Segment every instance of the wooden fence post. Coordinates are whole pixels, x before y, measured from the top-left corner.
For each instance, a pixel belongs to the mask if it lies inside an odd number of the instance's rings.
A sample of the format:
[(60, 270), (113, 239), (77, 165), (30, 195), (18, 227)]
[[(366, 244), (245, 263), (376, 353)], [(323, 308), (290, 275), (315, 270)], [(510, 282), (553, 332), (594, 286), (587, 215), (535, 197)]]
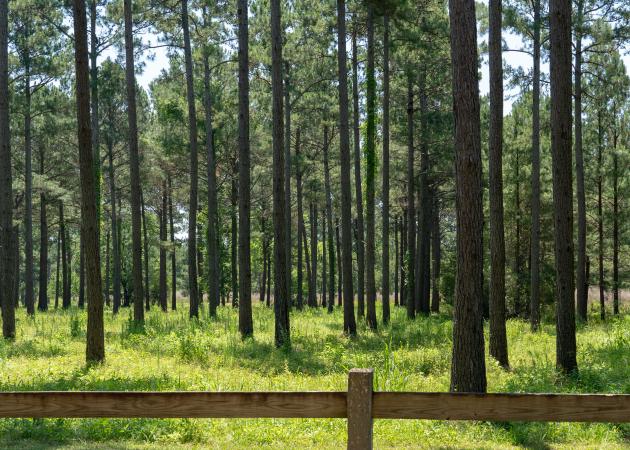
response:
[(372, 413), (373, 379), (373, 369), (353, 369), (349, 371), (347, 398), (348, 433), (347, 450), (372, 450), (372, 445), (373, 424)]

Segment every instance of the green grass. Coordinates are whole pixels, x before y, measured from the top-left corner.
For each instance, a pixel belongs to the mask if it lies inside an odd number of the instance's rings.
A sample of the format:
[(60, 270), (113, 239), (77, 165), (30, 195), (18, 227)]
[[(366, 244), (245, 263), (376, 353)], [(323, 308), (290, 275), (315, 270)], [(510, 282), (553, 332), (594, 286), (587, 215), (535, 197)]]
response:
[[(291, 314), (293, 351), (289, 352), (273, 348), (273, 312), (257, 304), (254, 310), (255, 338), (242, 341), (238, 335), (236, 311), (220, 307), (218, 320), (189, 321), (186, 305), (167, 315), (155, 309), (148, 313), (144, 333), (130, 332), (129, 311), (124, 308), (117, 318), (106, 312), (106, 363), (89, 369), (84, 364), (85, 313), (77, 310), (53, 311), (28, 319), (22, 310), (18, 314), (18, 335), (15, 342), (0, 342), (0, 390), (191, 390), (228, 391), (301, 390), (346, 390), (348, 369), (355, 367), (374, 367), (376, 390), (448, 391), (451, 348), (451, 320), (445, 315), (406, 321), (404, 310), (393, 309), (392, 325), (373, 333), (360, 326), (359, 337), (353, 340), (343, 337), (341, 310), (329, 315), (320, 308)], [(186, 449), (207, 448), (341, 448), (345, 446), (346, 420), (250, 419), (245, 420), (157, 419), (0, 419), (0, 448), (135, 449), (160, 448)], [(491, 392), (587, 392), (630, 393), (630, 315), (602, 323), (594, 318), (587, 326), (578, 326), (579, 375), (572, 378), (559, 377), (555, 370), (555, 337), (553, 324), (546, 322), (539, 333), (530, 333), (528, 323), (512, 320), (507, 323), (511, 368), (508, 373), (488, 358), (488, 387)], [(376, 448), (630, 448), (630, 426), (609, 424), (560, 424), (376, 420), (373, 434)]]

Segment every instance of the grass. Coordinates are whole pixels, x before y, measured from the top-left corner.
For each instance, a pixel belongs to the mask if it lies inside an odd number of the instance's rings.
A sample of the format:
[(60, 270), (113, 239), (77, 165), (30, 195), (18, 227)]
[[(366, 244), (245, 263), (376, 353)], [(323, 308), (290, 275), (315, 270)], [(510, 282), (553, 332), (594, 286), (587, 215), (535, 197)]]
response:
[[(106, 312), (106, 363), (89, 369), (84, 364), (85, 312), (77, 310), (53, 311), (30, 318), (19, 310), (16, 342), (0, 342), (0, 390), (165, 390), (253, 391), (272, 390), (345, 390), (350, 367), (374, 367), (377, 390), (448, 391), (451, 347), (451, 321), (445, 314), (409, 321), (398, 307), (393, 310), (392, 324), (372, 334), (361, 325), (359, 337), (351, 341), (342, 335), (342, 313), (338, 309), (331, 316), (320, 308), (291, 314), (293, 351), (276, 350), (273, 345), (273, 312), (257, 303), (254, 309), (255, 338), (242, 341), (238, 334), (237, 313), (231, 308), (220, 308), (218, 319), (188, 320), (186, 304), (167, 315), (154, 308), (147, 316), (145, 329), (141, 334), (130, 328), (130, 311), (124, 309), (116, 318)], [(0, 424), (0, 448), (125, 449), (171, 448), (176, 449), (229, 448), (344, 448), (347, 424), (342, 419), (210, 419), (1, 419)], [(579, 376), (563, 379), (555, 370), (555, 331), (552, 323), (545, 323), (539, 333), (531, 333), (527, 323), (513, 319), (507, 323), (511, 370), (506, 372), (487, 358), (488, 384), (490, 392), (583, 392), (630, 393), (630, 316), (626, 315), (603, 323), (594, 318), (588, 325), (578, 325)], [(609, 424), (566, 424), (376, 420), (373, 434), (376, 448), (611, 448), (630, 448), (630, 426)]]

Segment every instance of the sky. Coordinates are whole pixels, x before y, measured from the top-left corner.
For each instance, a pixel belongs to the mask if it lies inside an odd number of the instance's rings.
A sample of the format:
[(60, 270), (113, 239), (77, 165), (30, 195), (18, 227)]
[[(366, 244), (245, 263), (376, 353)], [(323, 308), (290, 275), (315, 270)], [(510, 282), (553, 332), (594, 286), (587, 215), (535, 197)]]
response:
[[(146, 56), (142, 59), (145, 65), (143, 72), (137, 76), (137, 80), (140, 85), (148, 90), (150, 83), (159, 76), (162, 70), (168, 67), (167, 49), (163, 47), (151, 50), (154, 57), (150, 61)], [(521, 67), (527, 73), (532, 68), (532, 58), (527, 54), (516, 52), (504, 52), (503, 55), (504, 66)], [(481, 69), (481, 78), (479, 83), (480, 95), (487, 95), (489, 90), (489, 74), (487, 58), (484, 58)], [(520, 36), (513, 34), (504, 32), (503, 37), (504, 41), (508, 49), (518, 49), (524, 47), (523, 43)], [(518, 93), (516, 89), (508, 89), (506, 84), (504, 94), (504, 114), (507, 115), (511, 112), (511, 107)], [(630, 53), (626, 53), (623, 58), (626, 69), (626, 73), (630, 74)], [(548, 63), (544, 62), (541, 65), (541, 73), (548, 73), (549, 67)], [(110, 53), (103, 54), (103, 57), (114, 57), (113, 48)], [(487, 36), (478, 35), (478, 42), (484, 40)], [(156, 41), (155, 36), (144, 36), (152, 41)], [(488, 0), (482, 0), (486, 4)]]

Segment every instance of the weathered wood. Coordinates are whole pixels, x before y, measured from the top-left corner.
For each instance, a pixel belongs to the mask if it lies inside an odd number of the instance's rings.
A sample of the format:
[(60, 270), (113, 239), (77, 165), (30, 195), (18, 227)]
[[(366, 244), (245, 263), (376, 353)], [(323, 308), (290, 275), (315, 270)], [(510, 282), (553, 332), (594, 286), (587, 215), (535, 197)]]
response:
[(582, 422), (630, 422), (630, 395), (611, 395), (589, 394), (583, 395), (561, 394), (486, 394), (378, 392), (373, 394), (373, 418), (393, 419), (470, 420), (525, 421)]
[(243, 393), (239, 392), (223, 393), (193, 392), (0, 392), (0, 417), (27, 418), (61, 417), (68, 418), (96, 417), (155, 418), (346, 418), (346, 392), (273, 392)]
[(373, 394), (373, 369), (353, 369), (349, 372), (347, 402), (348, 432), (348, 439), (347, 448), (350, 450), (364, 450), (372, 448), (373, 418), (372, 404)]

